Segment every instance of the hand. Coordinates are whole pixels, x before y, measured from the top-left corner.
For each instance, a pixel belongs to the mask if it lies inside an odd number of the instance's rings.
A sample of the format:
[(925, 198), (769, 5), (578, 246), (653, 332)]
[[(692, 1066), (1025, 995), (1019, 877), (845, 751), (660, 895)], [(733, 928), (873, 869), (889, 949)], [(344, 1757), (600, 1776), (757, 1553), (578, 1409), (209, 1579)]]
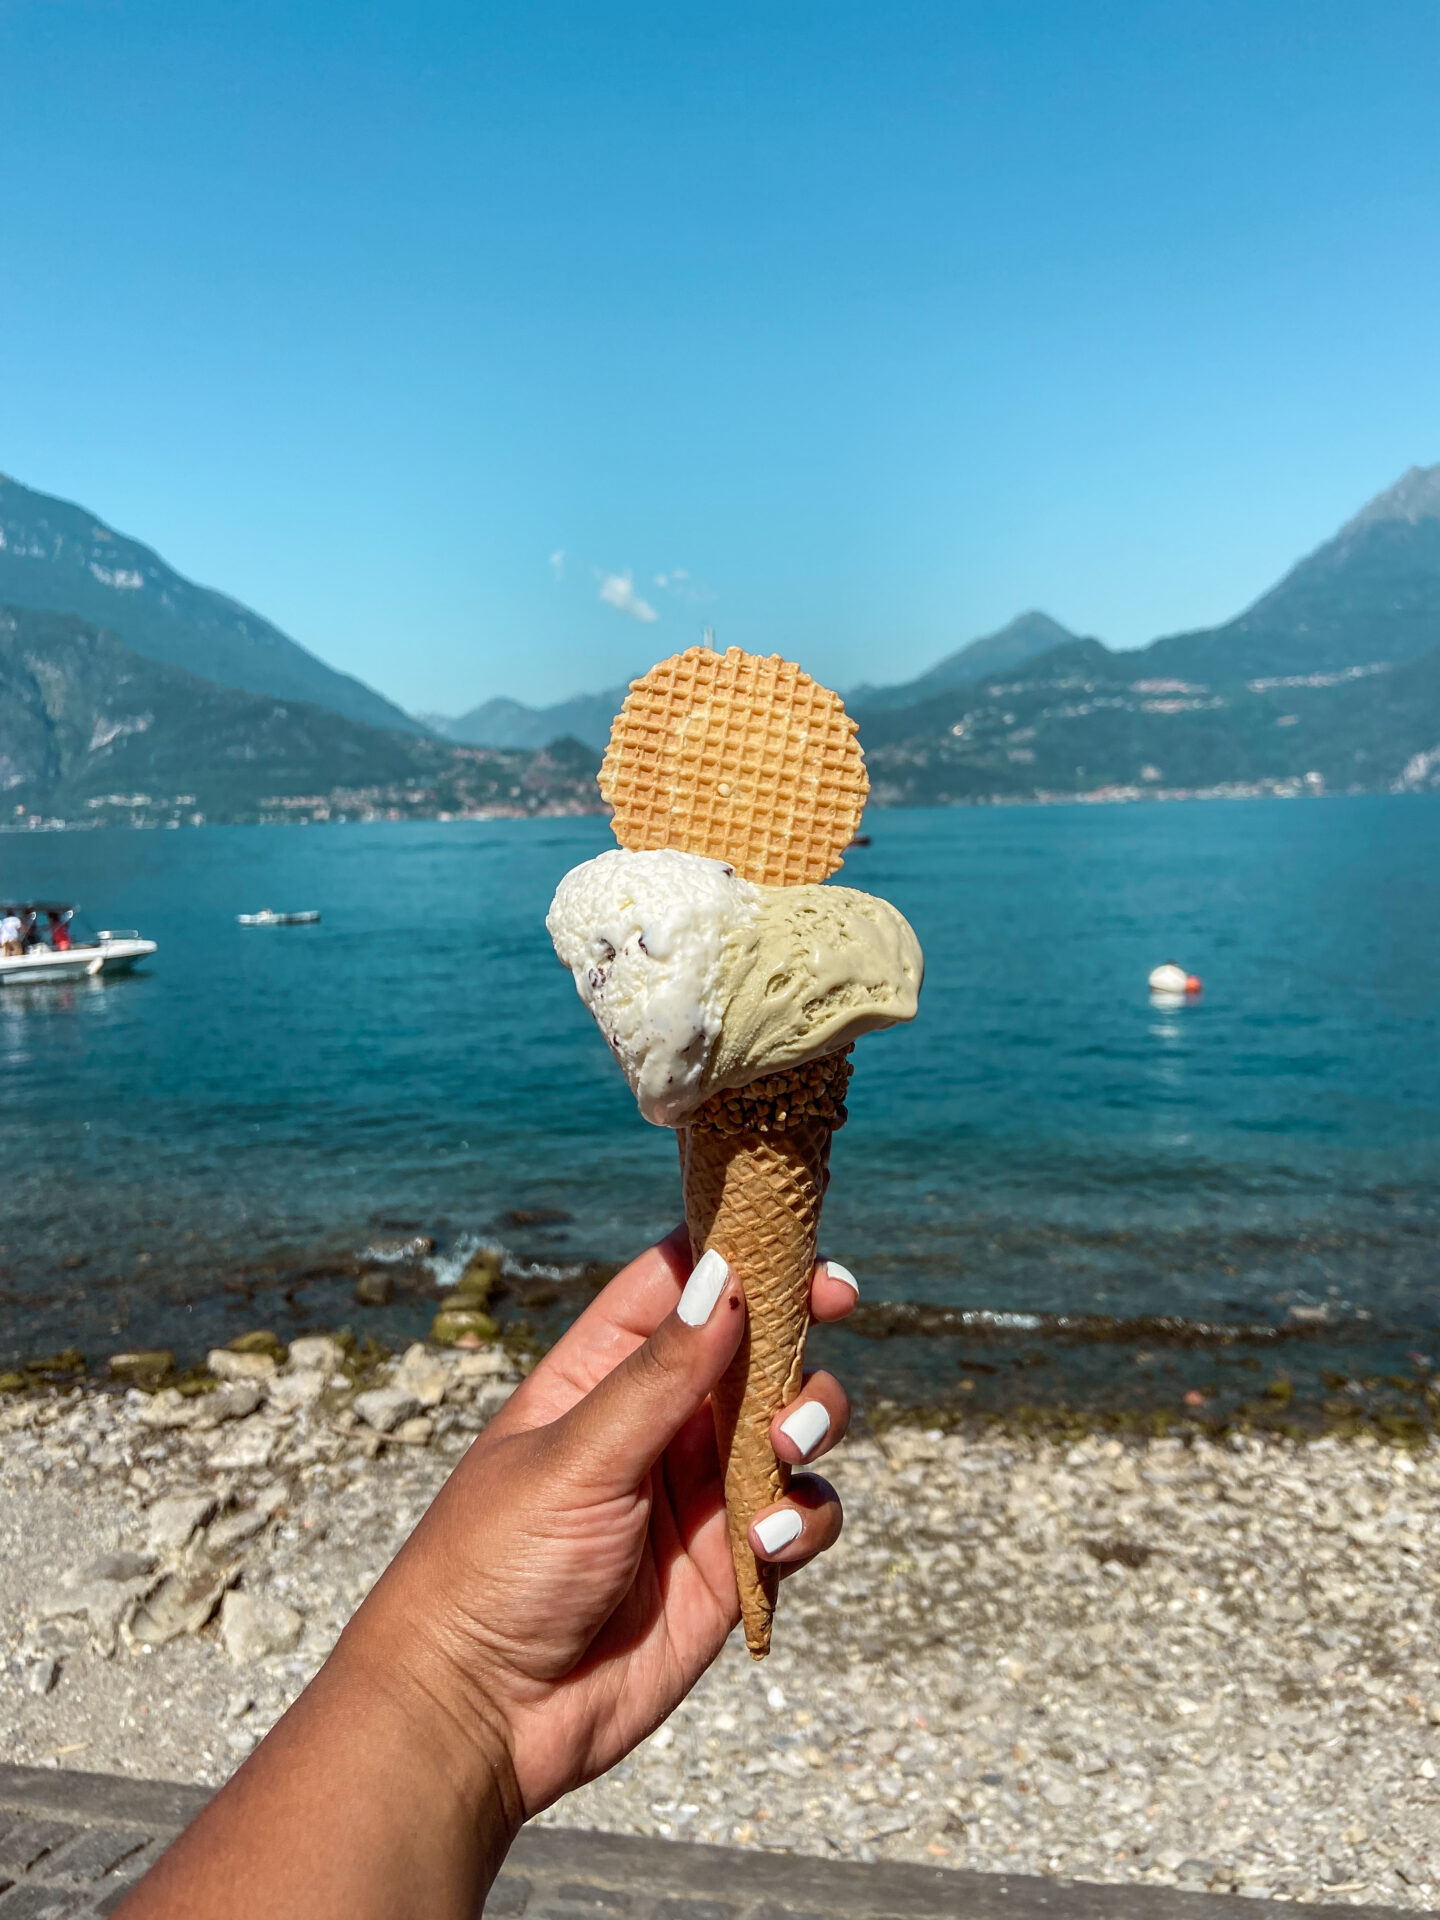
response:
[[(554, 1348), (475, 1443), (306, 1691), (225, 1787), (123, 1903), (116, 1920), (418, 1920), (473, 1920), (519, 1824), (567, 1790), (607, 1769), (667, 1716), (714, 1658), (739, 1616), (708, 1395), (738, 1345), (745, 1315), (737, 1284), (688, 1286), (688, 1240), (679, 1232), (626, 1268)], [(801, 1474), (785, 1500), (756, 1517), (751, 1545), (792, 1571), (832, 1543), (841, 1529), (839, 1502), (824, 1480)], [(777, 1455), (794, 1464), (817, 1457), (843, 1436), (850, 1409), (838, 1381), (817, 1372), (771, 1426)], [(816, 1320), (843, 1319), (858, 1297), (847, 1274), (822, 1262), (812, 1278), (811, 1309)]]
[[(404, 1643), (429, 1695), (445, 1694), (510, 1770), (523, 1818), (611, 1766), (667, 1717), (715, 1657), (739, 1615), (708, 1394), (737, 1348), (743, 1327), (743, 1295), (729, 1275), (700, 1325), (675, 1312), (690, 1266), (688, 1241), (681, 1229), (622, 1271), (535, 1370), (473, 1446), (349, 1630), (358, 1643)], [(751, 1544), (791, 1573), (834, 1542), (841, 1528), (840, 1506), (832, 1488), (814, 1475), (797, 1475), (788, 1499), (757, 1517)], [(771, 1434), (778, 1456), (795, 1465), (828, 1451), (845, 1433), (850, 1407), (838, 1380), (821, 1372), (808, 1376), (798, 1400), (778, 1413)], [(820, 1264), (812, 1280), (811, 1311), (817, 1320), (839, 1320), (855, 1305), (856, 1291)]]

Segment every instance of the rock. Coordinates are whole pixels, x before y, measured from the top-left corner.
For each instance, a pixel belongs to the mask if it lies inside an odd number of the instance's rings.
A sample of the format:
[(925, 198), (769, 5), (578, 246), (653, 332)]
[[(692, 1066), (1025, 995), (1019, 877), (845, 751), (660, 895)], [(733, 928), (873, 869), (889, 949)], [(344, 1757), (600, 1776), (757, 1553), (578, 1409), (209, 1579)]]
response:
[(167, 1577), (134, 1614), (128, 1629), (131, 1639), (143, 1646), (161, 1646), (182, 1635), (199, 1633), (211, 1618), (224, 1590), (239, 1573), (239, 1564), (218, 1568), (203, 1555), (197, 1556), (189, 1566)]
[(363, 1306), (382, 1307), (389, 1305), (394, 1298), (394, 1285), (393, 1276), (386, 1272), (375, 1272), (363, 1275), (356, 1284), (354, 1295), (356, 1303)]
[(405, 1352), (396, 1370), (393, 1383), (403, 1390), (413, 1393), (422, 1408), (432, 1408), (442, 1403), (452, 1378), (451, 1370), (421, 1343), (414, 1343)]
[(175, 1357), (172, 1351), (155, 1349), (130, 1351), (112, 1355), (107, 1365), (112, 1377), (141, 1384), (150, 1383), (158, 1384), (175, 1370)]
[(476, 1308), (445, 1305), (436, 1315), (430, 1330), (430, 1339), (439, 1345), (454, 1346), (463, 1341), (473, 1343), (493, 1341), (499, 1334), (499, 1326), (490, 1315)]
[(432, 1236), (420, 1232), (403, 1237), (395, 1236), (383, 1236), (374, 1240), (365, 1248), (362, 1258), (390, 1262), (419, 1259), (434, 1254), (436, 1243)]
[(32, 1659), (25, 1667), (25, 1687), (29, 1693), (43, 1697), (53, 1690), (58, 1681), (61, 1670), (59, 1661), (52, 1655), (45, 1654)]
[(200, 1410), (191, 1424), (200, 1431), (211, 1430), (227, 1421), (245, 1419), (259, 1407), (264, 1396), (260, 1385), (253, 1381), (239, 1381), (198, 1397), (194, 1403)]
[(517, 1382), (496, 1379), (482, 1385), (476, 1394), (474, 1404), (477, 1415), (483, 1420), (488, 1422), (503, 1408), (515, 1391)]
[(435, 1429), (434, 1421), (424, 1416), (417, 1416), (403, 1421), (395, 1431), (395, 1438), (403, 1444), (414, 1446), (426, 1446), (433, 1436)]
[(113, 1655), (120, 1626), (154, 1584), (154, 1555), (121, 1552), (103, 1555), (62, 1575), (56, 1587), (36, 1601), (32, 1618), (41, 1622), (72, 1616), (85, 1617), (92, 1647), (105, 1659)]
[(353, 1403), (355, 1411), (363, 1421), (377, 1433), (389, 1433), (403, 1421), (420, 1412), (420, 1401), (411, 1391), (397, 1386), (388, 1386), (370, 1390), (357, 1396)]
[(268, 1352), (237, 1352), (227, 1349), (214, 1349), (207, 1355), (207, 1365), (217, 1378), (231, 1382), (250, 1382), (267, 1380), (277, 1372), (277, 1363), (273, 1354)]
[(457, 1371), (460, 1379), (467, 1382), (496, 1377), (512, 1377), (515, 1370), (509, 1357), (501, 1347), (490, 1346), (476, 1351), (463, 1353), (459, 1358)]
[(344, 1349), (339, 1341), (327, 1335), (301, 1336), (290, 1343), (287, 1370), (292, 1373), (315, 1370), (328, 1377), (343, 1369), (345, 1354)]
[(227, 1654), (238, 1665), (250, 1664), (271, 1655), (291, 1651), (298, 1643), (304, 1624), (302, 1614), (271, 1596), (232, 1590), (225, 1594), (221, 1610), (220, 1635)]
[(318, 1369), (301, 1369), (280, 1374), (266, 1382), (269, 1403), (280, 1413), (293, 1413), (316, 1402), (328, 1385), (329, 1373)]
[(483, 1306), (500, 1285), (502, 1268), (502, 1254), (496, 1249), (480, 1249), (471, 1255), (466, 1267), (449, 1298), (455, 1304)]
[(176, 1552), (184, 1548), (196, 1532), (215, 1512), (218, 1502), (214, 1493), (187, 1495), (171, 1495), (155, 1502), (145, 1514), (147, 1545), (158, 1553)]
[(254, 1381), (242, 1381), (206, 1393), (186, 1395), (174, 1388), (164, 1388), (135, 1411), (139, 1424), (164, 1430), (184, 1428), (202, 1432), (213, 1430), (227, 1420), (242, 1419), (259, 1407), (263, 1396), (260, 1387)]
[(134, 1416), (138, 1423), (149, 1428), (161, 1430), (187, 1428), (195, 1424), (201, 1413), (200, 1396), (189, 1397), (181, 1395), (177, 1389), (167, 1386), (134, 1408)]
[(245, 1354), (268, 1354), (282, 1365), (286, 1356), (286, 1346), (272, 1330), (260, 1329), (242, 1334), (227, 1344), (227, 1351)]
[(218, 1435), (211, 1456), (212, 1463), (216, 1468), (232, 1470), (256, 1469), (268, 1465), (280, 1438), (278, 1429), (262, 1417), (254, 1416)]
[(216, 1558), (227, 1556), (237, 1547), (260, 1533), (287, 1499), (286, 1488), (277, 1486), (260, 1495), (252, 1506), (242, 1507), (215, 1520), (207, 1531), (205, 1542), (207, 1551)]

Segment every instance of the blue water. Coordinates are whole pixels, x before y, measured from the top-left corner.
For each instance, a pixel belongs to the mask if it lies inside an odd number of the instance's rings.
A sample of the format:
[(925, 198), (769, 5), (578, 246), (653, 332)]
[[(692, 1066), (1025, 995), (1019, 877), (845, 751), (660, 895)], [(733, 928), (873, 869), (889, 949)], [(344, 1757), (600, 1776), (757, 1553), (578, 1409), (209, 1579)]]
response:
[[(1292, 1303), (1329, 1302), (1423, 1342), (1440, 1314), (1440, 798), (1401, 796), (1309, 801), (872, 813), (873, 846), (853, 853), (842, 878), (894, 900), (920, 933), (929, 966), (919, 1021), (858, 1048), (850, 1125), (836, 1138), (825, 1239), (876, 1298), (1033, 1309), (1273, 1318)], [(76, 898), (94, 925), (138, 926), (161, 944), (143, 975), (80, 987), (0, 991), (0, 1351), (157, 1340), (191, 1350), (257, 1316), (354, 1320), (349, 1281), (325, 1281), (326, 1262), (388, 1230), (433, 1233), (443, 1254), (487, 1236), (541, 1262), (621, 1257), (665, 1230), (679, 1211), (673, 1138), (644, 1124), (547, 943), (542, 916), (561, 873), (611, 842), (599, 820), (66, 833), (0, 838), (0, 892)], [(1199, 1004), (1157, 1012), (1143, 987), (1150, 966), (1173, 956), (1205, 979)], [(234, 915), (265, 905), (322, 909), (317, 928), (242, 931)], [(401, 1298), (390, 1331), (424, 1326), (426, 1303)], [(567, 1217), (506, 1226), (513, 1210)]]

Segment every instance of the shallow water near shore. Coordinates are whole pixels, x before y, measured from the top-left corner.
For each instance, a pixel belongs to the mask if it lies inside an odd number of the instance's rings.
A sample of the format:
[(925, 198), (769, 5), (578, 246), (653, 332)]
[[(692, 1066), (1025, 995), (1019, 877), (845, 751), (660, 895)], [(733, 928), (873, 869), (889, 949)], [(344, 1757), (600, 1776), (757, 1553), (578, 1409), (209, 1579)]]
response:
[[(1041, 1316), (1032, 1324), (871, 1319), (865, 1337), (827, 1338), (862, 1389), (923, 1400), (1067, 1367), (1093, 1391), (1130, 1393), (1140, 1379), (1208, 1384), (1231, 1345), (1151, 1338), (1144, 1316), (1304, 1330), (1305, 1364), (1358, 1372), (1440, 1358), (1440, 799), (1399, 795), (1322, 801), (874, 813), (841, 878), (892, 899), (913, 921), (928, 956), (920, 1021), (860, 1045), (850, 1123), (836, 1139), (825, 1241), (862, 1277), (866, 1299)], [(574, 1306), (579, 1263), (618, 1260), (667, 1229), (679, 1209), (673, 1139), (643, 1123), (547, 942), (542, 917), (559, 875), (611, 842), (600, 819), (13, 835), (0, 839), (0, 892), (75, 898), (93, 925), (138, 926), (161, 944), (143, 975), (89, 986), (0, 991), (0, 1350), (11, 1356), (72, 1344), (92, 1356), (157, 1341), (188, 1355), (261, 1320), (282, 1334), (345, 1323), (393, 1341), (425, 1329), (437, 1284), (478, 1240), (504, 1243), (531, 1272), (525, 1313), (542, 1333)], [(383, 1310), (354, 1305), (356, 1261), (377, 1241), (433, 1235), (434, 1259), (392, 1258), (398, 1292)], [(1149, 967), (1172, 956), (1205, 978), (1198, 1005), (1158, 1010), (1144, 991)], [(242, 930), (233, 916), (264, 906), (321, 909), (318, 928)], [(1046, 1315), (1101, 1316), (1066, 1332)]]

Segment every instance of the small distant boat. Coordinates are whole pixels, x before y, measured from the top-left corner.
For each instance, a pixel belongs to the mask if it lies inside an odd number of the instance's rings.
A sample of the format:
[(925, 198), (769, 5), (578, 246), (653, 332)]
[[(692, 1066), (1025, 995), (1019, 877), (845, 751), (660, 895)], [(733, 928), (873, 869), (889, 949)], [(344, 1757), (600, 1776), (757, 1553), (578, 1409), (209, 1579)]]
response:
[(1148, 977), (1149, 990), (1154, 994), (1186, 996), (1198, 996), (1202, 990), (1202, 980), (1172, 961), (1163, 963), (1152, 970)]
[(317, 909), (292, 912), (279, 912), (266, 908), (256, 913), (236, 915), (238, 924), (247, 927), (265, 927), (315, 924), (320, 922), (321, 914)]
[[(24, 948), (18, 953), (0, 953), (0, 986), (62, 982), (130, 971), (140, 961), (157, 952), (157, 942), (142, 938), (136, 930), (100, 930), (93, 939), (75, 940), (70, 931), (76, 909), (68, 904), (42, 901), (0, 905), (0, 922), (13, 916), (23, 927)], [(39, 926), (39, 916), (48, 919), (48, 942)]]
[(857, 832), (846, 846), (846, 851), (859, 847), (868, 847), (871, 843), (871, 836), (867, 833)]

